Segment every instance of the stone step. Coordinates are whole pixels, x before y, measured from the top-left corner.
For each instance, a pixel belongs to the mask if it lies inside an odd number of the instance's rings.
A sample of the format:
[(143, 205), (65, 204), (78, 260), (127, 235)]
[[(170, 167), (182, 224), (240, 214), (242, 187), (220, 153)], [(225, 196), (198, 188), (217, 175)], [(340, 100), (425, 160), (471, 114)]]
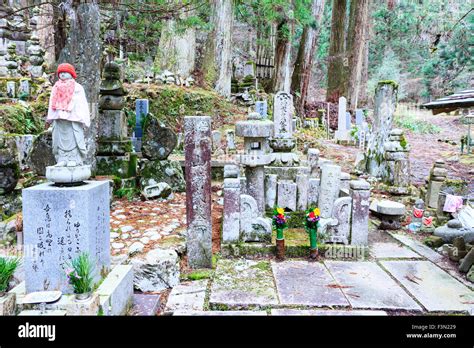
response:
[(318, 307), (329, 306), (337, 306), (348, 307), (349, 303), (340, 288), (334, 286), (336, 282), (322, 263), (302, 261), (286, 261), (280, 263), (272, 262), (272, 267), (275, 278), (279, 298), (282, 305), (301, 305)]
[(333, 261), (326, 261), (325, 264), (347, 298), (353, 308), (378, 309), (389, 309), (412, 310), (421, 311), (422, 309), (392, 278), (375, 263), (371, 262), (355, 262)]
[(377, 310), (310, 310), (288, 309), (271, 309), (271, 316), (387, 316), (387, 313), (385, 311)]
[(278, 305), (278, 300), (270, 263), (269, 261), (257, 261), (241, 259), (234, 260), (228, 259), (222, 259), (218, 261), (211, 288), (211, 293), (209, 302), (210, 308), (214, 307), (225, 306), (229, 308), (258, 307), (274, 305)]
[(267, 316), (267, 313), (264, 311), (251, 311), (244, 310), (240, 311), (175, 311), (172, 316)]
[(392, 233), (389, 233), (392, 237), (412, 249), (417, 253), (429, 260), (435, 263), (439, 262), (439, 261), (443, 260), (443, 256), (434, 251), (430, 248), (413, 239), (412, 239), (405, 235)]
[(203, 311), (204, 304), (207, 286), (208, 286), (208, 280), (206, 279), (193, 281), (183, 282), (173, 288), (169, 295), (165, 310), (165, 313), (173, 313), (178, 311), (183, 312)]
[(432, 263), (427, 261), (380, 261), (381, 265), (407, 289), (411, 295), (415, 297), (428, 311), (468, 311), (474, 307), (474, 292), (441, 269)]
[(409, 258), (407, 259), (416, 258), (421, 258), (422, 256), (416, 253), (405, 246), (394, 243), (374, 243), (371, 247), (371, 255), (377, 259), (400, 258)]
[(40, 310), (23, 310), (17, 315), (22, 316), (66, 316), (68, 311), (64, 310), (46, 310), (43, 312)]

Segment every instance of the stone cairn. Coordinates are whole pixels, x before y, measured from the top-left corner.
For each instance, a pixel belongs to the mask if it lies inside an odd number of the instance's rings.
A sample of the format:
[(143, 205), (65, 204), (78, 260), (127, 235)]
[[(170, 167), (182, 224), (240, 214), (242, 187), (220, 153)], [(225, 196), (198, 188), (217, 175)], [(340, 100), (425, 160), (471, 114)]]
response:
[(6, 66), (8, 70), (8, 77), (18, 77), (19, 73), (19, 58), (16, 53), (16, 44), (12, 42), (8, 44), (7, 49), (7, 54), (5, 58), (6, 64)]
[(132, 150), (131, 140), (127, 137), (127, 122), (126, 115), (123, 109), (125, 102), (124, 96), (126, 92), (122, 86), (120, 66), (114, 62), (109, 62), (104, 66), (103, 79), (100, 88), (100, 98), (99, 102), (100, 112), (98, 130), (97, 172), (100, 175), (114, 175), (123, 179), (132, 177), (136, 175), (136, 170), (134, 168), (130, 153)]
[(43, 76), (43, 67), (45, 50), (40, 46), (39, 37), (33, 34), (31, 38), (28, 42), (29, 43), (27, 51), (29, 55), (29, 59), (30, 65), (29, 70), (32, 78), (38, 78)]
[(388, 191), (393, 194), (397, 194), (401, 195), (409, 193), (410, 179), (410, 171), (409, 156), (410, 146), (407, 144), (402, 130), (398, 129), (394, 129), (390, 131), (388, 139), (384, 146), (385, 151), (384, 156), (386, 167), (386, 171), (382, 172), (382, 178), (385, 183), (389, 185)]
[(437, 209), (438, 207), (439, 194), (442, 186), (446, 179), (448, 173), (445, 164), (444, 160), (437, 160), (434, 164), (430, 172), (428, 180), (428, 186), (425, 200), (427, 203), (428, 207), (432, 208)]

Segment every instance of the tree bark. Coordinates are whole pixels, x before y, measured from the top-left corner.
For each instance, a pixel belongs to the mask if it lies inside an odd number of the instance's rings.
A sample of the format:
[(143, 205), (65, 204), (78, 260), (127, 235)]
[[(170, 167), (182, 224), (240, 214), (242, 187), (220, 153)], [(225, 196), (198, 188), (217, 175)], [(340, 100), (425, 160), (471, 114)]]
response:
[(360, 86), (359, 90), (358, 107), (366, 107), (368, 103), (368, 93), (367, 89), (368, 77), (369, 52), (370, 39), (371, 35), (371, 18), (368, 14), (368, 21), (367, 28), (365, 33), (364, 46), (363, 60), (361, 76)]
[(346, 0), (333, 0), (332, 17), (331, 34), (330, 38), (328, 76), (328, 84), (326, 100), (330, 102), (337, 102), (339, 98), (345, 94), (345, 74), (344, 67), (345, 37), (346, 15)]
[(312, 16), (314, 17), (314, 21), (313, 25), (304, 27), (299, 47), (292, 78), (291, 90), (295, 95), (295, 105), (297, 114), (304, 117), (304, 107), (306, 102), (308, 91), (311, 74), (311, 70), (319, 31), (319, 26), (324, 7), (325, 0), (313, 0), (312, 5)]
[(349, 28), (347, 39), (346, 55), (349, 63), (347, 75), (347, 96), (348, 106), (350, 110), (355, 110), (358, 104), (358, 100), (361, 82), (362, 69), (364, 60), (366, 32), (367, 32), (368, 14), (368, 6), (369, 0), (359, 0), (351, 2)]
[[(158, 66), (163, 70), (167, 69), (185, 79), (191, 75), (195, 67), (196, 37), (194, 28), (188, 28), (181, 34), (177, 32), (176, 27), (177, 23), (175, 19), (169, 19), (165, 23), (161, 32), (158, 53), (155, 60)], [(188, 17), (192, 14), (189, 11), (180, 15), (183, 19)]]
[[(292, 18), (286, 19), (278, 23), (277, 30), (277, 37), (275, 51), (275, 69), (272, 87), (273, 92), (284, 91), (289, 93), (291, 85), (291, 39), (293, 35), (294, 27), (294, 22)], [(289, 35), (285, 35), (283, 28), (286, 24), (289, 29)]]
[(87, 97), (91, 114), (91, 126), (85, 130), (85, 139), (87, 148), (86, 163), (91, 165), (94, 172), (96, 164), (95, 156), (97, 145), (98, 105), (98, 99), (100, 83), (100, 59), (102, 50), (100, 36), (100, 17), (99, 6), (93, 2), (87, 2), (74, 5), (75, 18), (69, 18), (70, 26), (67, 35), (67, 39), (64, 47), (61, 51), (59, 56), (58, 63), (67, 62), (74, 65), (77, 75), (77, 82), (83, 86)]
[(232, 44), (231, 37), (233, 22), (233, 11), (232, 4), (233, 0), (216, 0), (215, 5), (215, 36), (216, 42), (215, 47), (215, 51), (217, 74), (217, 80), (215, 84), (215, 89), (221, 96), (229, 97), (231, 93), (232, 62), (231, 58)]

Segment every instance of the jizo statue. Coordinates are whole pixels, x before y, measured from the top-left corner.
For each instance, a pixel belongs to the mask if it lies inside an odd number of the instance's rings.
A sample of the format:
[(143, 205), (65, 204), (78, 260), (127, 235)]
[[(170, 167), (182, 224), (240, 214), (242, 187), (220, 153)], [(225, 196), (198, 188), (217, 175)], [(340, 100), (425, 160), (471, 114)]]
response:
[(77, 77), (74, 67), (70, 64), (64, 63), (58, 66), (57, 72), (59, 79), (54, 85), (52, 91), (49, 103), (47, 122), (52, 124), (52, 140), (53, 154), (55, 155), (57, 163), (54, 167), (74, 167), (82, 165), (86, 155), (86, 147), (84, 137), (84, 128), (90, 126), (90, 116), (89, 107), (83, 87), (75, 81)]

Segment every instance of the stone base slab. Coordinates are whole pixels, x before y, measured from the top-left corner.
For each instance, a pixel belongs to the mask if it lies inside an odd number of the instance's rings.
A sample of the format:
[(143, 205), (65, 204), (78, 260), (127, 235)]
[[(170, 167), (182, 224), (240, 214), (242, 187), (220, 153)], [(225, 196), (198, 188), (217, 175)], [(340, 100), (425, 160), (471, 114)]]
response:
[(1, 298), (0, 299), (0, 316), (10, 316), (15, 315), (16, 299), (16, 294), (14, 293), (8, 293), (7, 295)]
[(100, 297), (100, 305), (103, 315), (112, 316), (125, 315), (130, 308), (132, 303), (133, 291), (133, 266), (127, 265), (117, 265), (108, 275), (96, 291), (96, 292)]

